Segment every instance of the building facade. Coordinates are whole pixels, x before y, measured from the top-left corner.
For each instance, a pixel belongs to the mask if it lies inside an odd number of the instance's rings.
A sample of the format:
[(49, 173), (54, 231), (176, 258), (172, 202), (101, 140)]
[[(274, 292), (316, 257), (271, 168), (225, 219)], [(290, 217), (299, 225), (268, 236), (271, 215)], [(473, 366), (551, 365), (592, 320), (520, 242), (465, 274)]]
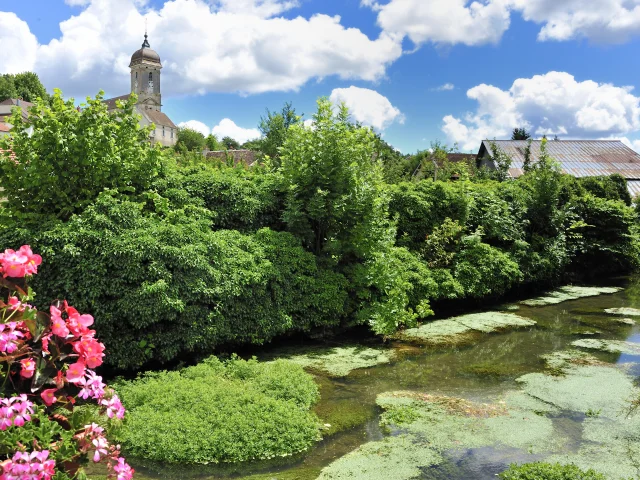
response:
[[(152, 49), (148, 41), (148, 36), (145, 32), (143, 44), (140, 49), (133, 53), (130, 63), (131, 87), (131, 92), (136, 94), (138, 98), (135, 111), (141, 116), (140, 122), (142, 126), (154, 125), (150, 138), (153, 143), (158, 143), (164, 146), (170, 147), (175, 145), (177, 140), (177, 127), (166, 114), (162, 112), (161, 79), (161, 72), (162, 66), (159, 54)], [(129, 94), (105, 100), (110, 112), (117, 110), (116, 101), (129, 99)]]

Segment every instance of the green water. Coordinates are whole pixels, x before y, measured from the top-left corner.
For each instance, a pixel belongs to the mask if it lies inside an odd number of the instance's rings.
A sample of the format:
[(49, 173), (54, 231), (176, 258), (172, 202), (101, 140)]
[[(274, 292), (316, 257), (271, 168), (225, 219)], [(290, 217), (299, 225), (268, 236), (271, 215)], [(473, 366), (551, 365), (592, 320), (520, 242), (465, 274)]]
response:
[[(640, 308), (640, 280), (622, 280), (607, 285), (618, 285), (626, 288), (615, 294), (584, 298), (551, 305), (534, 307), (523, 305), (514, 313), (536, 321), (537, 325), (505, 332), (475, 335), (472, 343), (447, 347), (425, 347), (417, 343), (391, 342), (397, 356), (389, 363), (355, 370), (344, 377), (333, 378), (316, 372), (316, 378), (321, 388), (321, 401), (315, 408), (323, 423), (327, 423), (325, 439), (303, 455), (271, 462), (228, 467), (208, 466), (194, 468), (151, 465), (139, 460), (129, 459), (137, 471), (137, 478), (179, 479), (186, 478), (241, 478), (247, 480), (314, 480), (323, 468), (367, 442), (381, 440), (390, 434), (379, 426), (381, 410), (376, 404), (376, 397), (383, 392), (405, 390), (463, 398), (474, 402), (493, 403), (507, 392), (520, 389), (522, 384), (515, 380), (526, 373), (541, 372), (546, 368), (541, 355), (570, 349), (573, 341), (586, 338), (640, 342), (640, 326), (621, 323), (603, 311), (609, 308)], [(478, 447), (448, 451), (446, 461), (429, 468), (421, 469), (420, 479), (492, 479), (512, 461), (531, 461), (548, 455), (537, 455), (515, 448)], [(583, 444), (581, 423), (585, 417), (559, 413), (554, 420), (557, 431), (567, 438), (570, 450), (577, 450)], [(624, 354), (589, 352), (604, 362), (630, 364), (629, 372), (637, 378), (640, 372), (632, 363), (640, 358)], [(273, 349), (253, 352), (260, 358), (279, 357), (279, 350)], [(330, 346), (352, 346), (354, 342), (344, 338), (342, 342), (333, 342)], [(375, 340), (368, 339), (365, 346), (376, 346)], [(393, 479), (395, 474), (389, 471), (386, 478)]]

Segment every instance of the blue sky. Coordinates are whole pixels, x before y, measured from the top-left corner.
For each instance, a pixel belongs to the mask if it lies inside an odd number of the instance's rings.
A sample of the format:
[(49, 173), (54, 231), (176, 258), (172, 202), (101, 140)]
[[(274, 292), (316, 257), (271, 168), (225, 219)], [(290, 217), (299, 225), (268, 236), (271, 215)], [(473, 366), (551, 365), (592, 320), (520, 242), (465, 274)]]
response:
[(640, 44), (640, 0), (557, 1), (547, 0), (486, 0), (473, 3), (461, 0), (173, 0), (0, 0), (0, 45), (11, 45), (11, 54), (0, 54), (0, 73), (34, 70), (49, 89), (57, 87), (79, 99), (105, 89), (107, 96), (128, 93), (128, 58), (141, 44), (145, 17), (149, 23), (150, 43), (163, 59), (163, 110), (177, 123), (188, 122), (200, 129), (239, 137), (241, 141), (255, 135), (255, 128), (265, 108), (278, 109), (288, 100), (309, 119), (316, 99), (322, 95), (347, 102), (355, 118), (381, 132), (388, 142), (407, 153), (426, 148), (435, 140), (458, 145), (462, 151), (476, 151), (482, 138), (505, 138), (515, 126), (525, 126), (537, 135), (557, 135), (561, 138), (619, 138), (640, 150), (640, 66), (636, 59)]

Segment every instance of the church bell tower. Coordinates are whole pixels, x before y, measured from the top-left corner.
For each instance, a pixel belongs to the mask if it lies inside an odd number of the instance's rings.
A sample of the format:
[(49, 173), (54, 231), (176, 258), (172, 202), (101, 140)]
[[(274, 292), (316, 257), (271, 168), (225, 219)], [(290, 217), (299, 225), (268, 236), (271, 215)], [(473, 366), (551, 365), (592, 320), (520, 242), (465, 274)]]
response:
[(131, 74), (131, 91), (138, 95), (138, 107), (161, 111), (160, 71), (162, 67), (159, 55), (150, 46), (147, 33), (145, 31), (144, 40), (141, 48), (132, 55), (130, 64)]

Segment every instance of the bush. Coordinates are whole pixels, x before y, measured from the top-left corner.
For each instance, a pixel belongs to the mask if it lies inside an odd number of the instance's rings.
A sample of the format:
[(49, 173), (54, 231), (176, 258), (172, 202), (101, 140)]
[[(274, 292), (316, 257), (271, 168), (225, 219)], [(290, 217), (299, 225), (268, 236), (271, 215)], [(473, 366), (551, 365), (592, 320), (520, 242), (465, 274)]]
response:
[(234, 231), (211, 231), (209, 221), (200, 210), (172, 210), (164, 214), (145, 212), (149, 205), (116, 198), (109, 194), (104, 194), (82, 214), (41, 231), (7, 229), (0, 232), (0, 244), (13, 245), (26, 235), (42, 250), (46, 264), (34, 285), (40, 289), (38, 301), (43, 304), (63, 294), (81, 309), (90, 312), (98, 319), (96, 327), (110, 354), (109, 363), (122, 368), (135, 368), (150, 360), (165, 362), (187, 352), (209, 352), (221, 344), (260, 343), (291, 331), (304, 331), (319, 326), (334, 325), (340, 321), (346, 299), (344, 279), (341, 275), (317, 268), (313, 255), (304, 251), (293, 235), (263, 229), (250, 236)]
[(590, 469), (585, 471), (573, 464), (565, 465), (537, 462), (520, 465), (514, 464), (507, 470), (498, 475), (503, 480), (606, 480), (605, 476)]
[(587, 192), (591, 193), (595, 196), (605, 199), (612, 200), (621, 200), (629, 207), (632, 202), (631, 196), (628, 190), (626, 179), (618, 174), (613, 174), (609, 176), (602, 176), (586, 177), (577, 179), (579, 183)]
[(306, 450), (319, 438), (319, 421), (309, 409), (318, 400), (318, 390), (311, 376), (303, 371), (302, 367), (282, 360), (268, 363), (235, 359), (222, 363), (214, 356), (198, 365), (176, 372), (149, 373), (134, 381), (122, 383), (116, 388), (128, 410), (128, 415), (121, 439), (124, 450), (135, 456), (163, 462), (195, 464), (245, 461), (283, 456)]
[[(89, 206), (105, 188), (117, 189), (123, 192), (141, 192), (149, 187), (154, 178), (162, 169), (160, 148), (154, 148), (148, 143), (149, 128), (140, 128), (134, 109), (136, 98), (134, 94), (128, 101), (118, 103), (123, 108), (116, 113), (109, 113), (101, 93), (77, 109), (72, 99), (65, 102), (60, 91), (56, 90), (49, 106), (39, 100), (31, 109), (28, 123), (15, 111), (11, 120), (15, 127), (10, 135), (0, 142), (0, 148), (6, 151), (0, 155), (0, 186), (6, 199), (6, 207), (14, 212), (47, 215), (65, 219)], [(15, 152), (15, 160), (9, 155)], [(31, 135), (29, 127), (34, 128)]]

